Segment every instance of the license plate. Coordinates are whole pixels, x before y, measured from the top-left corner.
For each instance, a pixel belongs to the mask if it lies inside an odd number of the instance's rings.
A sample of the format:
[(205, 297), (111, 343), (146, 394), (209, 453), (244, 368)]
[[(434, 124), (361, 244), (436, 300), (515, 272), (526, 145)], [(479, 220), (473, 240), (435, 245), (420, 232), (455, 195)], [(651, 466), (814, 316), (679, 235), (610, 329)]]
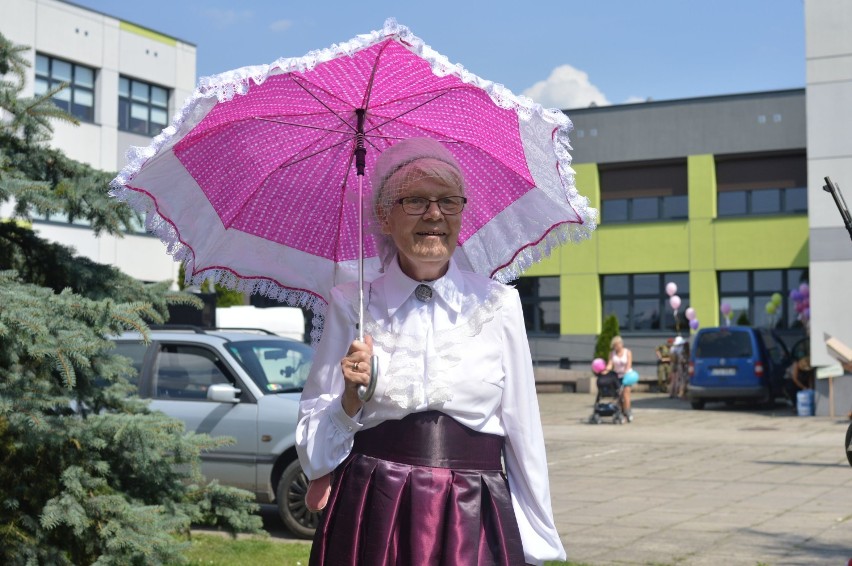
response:
[(736, 375), (736, 368), (712, 368), (710, 374), (716, 376), (732, 376)]

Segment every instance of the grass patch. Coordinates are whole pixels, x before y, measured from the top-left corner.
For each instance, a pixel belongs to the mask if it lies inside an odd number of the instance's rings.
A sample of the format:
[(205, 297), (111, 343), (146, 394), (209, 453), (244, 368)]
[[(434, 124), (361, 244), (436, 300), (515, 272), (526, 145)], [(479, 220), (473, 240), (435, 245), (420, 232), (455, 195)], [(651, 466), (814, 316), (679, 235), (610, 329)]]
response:
[[(249, 537), (242, 537), (236, 540), (226, 536), (211, 534), (198, 534), (194, 533), (191, 540), (191, 545), (184, 555), (188, 560), (189, 566), (233, 566), (237, 564), (250, 564), (254, 566), (307, 566), (311, 547), (310, 542), (300, 543), (280, 542), (265, 536)], [(547, 561), (547, 566), (585, 566), (581, 563), (569, 562), (557, 562)]]
[(191, 547), (183, 554), (188, 560), (189, 566), (233, 566), (237, 564), (250, 564), (254, 566), (307, 566), (311, 547), (310, 543), (288, 543), (261, 536), (233, 539), (228, 536), (200, 534), (193, 533)]

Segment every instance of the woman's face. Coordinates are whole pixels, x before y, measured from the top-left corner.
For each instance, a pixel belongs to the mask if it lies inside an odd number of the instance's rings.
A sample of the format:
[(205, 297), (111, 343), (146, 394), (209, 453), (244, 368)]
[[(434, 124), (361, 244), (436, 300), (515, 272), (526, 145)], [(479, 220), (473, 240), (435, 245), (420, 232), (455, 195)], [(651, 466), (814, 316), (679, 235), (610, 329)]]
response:
[[(418, 281), (438, 279), (446, 273), (449, 261), (457, 245), (461, 222), (461, 214), (449, 215), (442, 213), (436, 203), (431, 203), (426, 212), (421, 215), (411, 215), (405, 212), (400, 204), (395, 203), (389, 212), (382, 220), (382, 233), (391, 236), (398, 251), (400, 266), (405, 274)], [(415, 196), (433, 199), (451, 196), (463, 196), (458, 188), (448, 186), (433, 178), (426, 177), (411, 183), (404, 191), (399, 194), (398, 198)]]

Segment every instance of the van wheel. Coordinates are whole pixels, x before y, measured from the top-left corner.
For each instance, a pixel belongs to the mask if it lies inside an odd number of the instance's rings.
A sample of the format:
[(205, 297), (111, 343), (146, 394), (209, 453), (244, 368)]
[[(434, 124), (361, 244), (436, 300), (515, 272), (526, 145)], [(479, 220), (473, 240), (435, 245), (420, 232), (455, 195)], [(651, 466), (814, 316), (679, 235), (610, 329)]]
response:
[(698, 410), (703, 410), (705, 407), (705, 400), (701, 399), (696, 399), (691, 401), (691, 405), (693, 409)]
[(307, 478), (302, 470), (298, 460), (294, 460), (285, 469), (279, 481), (276, 492), (276, 498), (279, 514), (286, 528), (297, 538), (312, 539), (319, 522), (320, 513), (310, 511), (307, 507), (305, 501), (308, 484)]

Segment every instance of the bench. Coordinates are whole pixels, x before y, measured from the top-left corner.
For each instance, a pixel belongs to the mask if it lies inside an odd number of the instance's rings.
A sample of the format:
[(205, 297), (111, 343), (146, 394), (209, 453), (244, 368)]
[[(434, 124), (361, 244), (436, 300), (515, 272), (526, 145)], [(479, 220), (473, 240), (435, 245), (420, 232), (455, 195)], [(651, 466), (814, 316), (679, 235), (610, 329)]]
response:
[(555, 392), (592, 393), (597, 393), (595, 378), (591, 371), (585, 370), (579, 370), (563, 369), (558, 367), (536, 366), (534, 370), (536, 389), (538, 393)]
[[(555, 366), (535, 366), (534, 370), (536, 389), (538, 393), (563, 392), (597, 394), (596, 377), (590, 370), (578, 370), (566, 369)], [(646, 368), (639, 368), (645, 370), (639, 372), (640, 378), (639, 382), (632, 389), (646, 391), (655, 389), (657, 384), (656, 366), (652, 372)]]

